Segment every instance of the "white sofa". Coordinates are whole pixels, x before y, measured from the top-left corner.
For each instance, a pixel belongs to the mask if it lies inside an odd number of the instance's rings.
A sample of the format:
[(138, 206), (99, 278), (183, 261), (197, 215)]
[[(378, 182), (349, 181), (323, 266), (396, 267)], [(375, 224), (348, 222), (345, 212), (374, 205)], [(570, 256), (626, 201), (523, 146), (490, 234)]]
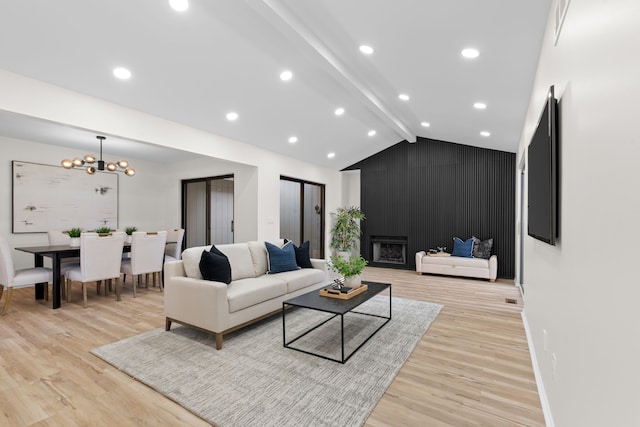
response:
[(268, 264), (268, 255), (264, 242), (251, 242), (215, 246), (228, 257), (231, 266), (232, 282), (228, 284), (203, 279), (198, 266), (203, 250), (209, 251), (211, 246), (191, 247), (182, 252), (182, 260), (165, 263), (165, 276), (164, 295), (166, 324), (164, 329), (169, 330), (173, 322), (197, 328), (214, 334), (216, 338), (216, 347), (219, 351), (222, 347), (223, 335), (276, 312), (282, 309), (282, 301), (327, 285), (328, 281), (325, 260), (310, 259), (314, 268), (308, 268), (274, 274), (267, 274)]
[(497, 272), (497, 255), (492, 255), (489, 259), (477, 258), (469, 258), (453, 256), (428, 256), (425, 251), (416, 252), (416, 270), (418, 274), (428, 273), (469, 277), (488, 279), (491, 283), (496, 280)]

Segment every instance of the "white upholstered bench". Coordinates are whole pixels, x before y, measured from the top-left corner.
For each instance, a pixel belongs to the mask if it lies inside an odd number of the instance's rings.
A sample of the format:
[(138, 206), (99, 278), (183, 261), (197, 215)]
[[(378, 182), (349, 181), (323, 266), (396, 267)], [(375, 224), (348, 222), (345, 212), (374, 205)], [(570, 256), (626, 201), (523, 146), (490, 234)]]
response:
[(488, 279), (491, 283), (496, 280), (497, 272), (497, 255), (492, 255), (489, 259), (477, 258), (469, 258), (453, 256), (428, 256), (425, 251), (416, 252), (416, 270), (418, 274), (428, 273)]

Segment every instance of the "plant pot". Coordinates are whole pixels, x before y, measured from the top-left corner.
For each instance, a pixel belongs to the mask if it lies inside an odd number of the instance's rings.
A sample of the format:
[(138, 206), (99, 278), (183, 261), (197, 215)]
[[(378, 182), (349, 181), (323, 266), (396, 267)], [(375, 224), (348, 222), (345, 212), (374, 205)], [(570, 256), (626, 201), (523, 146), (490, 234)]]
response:
[(346, 287), (355, 288), (353, 289), (360, 287), (362, 284), (360, 275), (352, 275), (354, 276), (345, 277), (344, 287), (345, 286)]
[(125, 243), (127, 244), (131, 244), (132, 242), (132, 235), (126, 235), (125, 238)]
[(80, 245), (80, 238), (78, 237), (71, 237), (69, 242), (69, 246), (72, 247), (79, 247)]

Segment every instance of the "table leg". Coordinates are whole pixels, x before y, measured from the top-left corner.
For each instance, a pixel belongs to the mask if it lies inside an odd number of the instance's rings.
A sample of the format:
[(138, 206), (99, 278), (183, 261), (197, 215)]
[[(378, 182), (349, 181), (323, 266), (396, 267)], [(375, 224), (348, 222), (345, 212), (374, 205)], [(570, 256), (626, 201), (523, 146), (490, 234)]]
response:
[(59, 254), (55, 253), (52, 258), (53, 270), (52, 298), (52, 308), (55, 309), (60, 308), (61, 304), (61, 289), (60, 276), (61, 272), (60, 265), (61, 258), (60, 258)]
[[(40, 300), (44, 299), (44, 287), (47, 284), (39, 283), (35, 285), (35, 298), (36, 300)], [(34, 257), (34, 266), (37, 267), (43, 267), (43, 257), (44, 256), (35, 254)]]

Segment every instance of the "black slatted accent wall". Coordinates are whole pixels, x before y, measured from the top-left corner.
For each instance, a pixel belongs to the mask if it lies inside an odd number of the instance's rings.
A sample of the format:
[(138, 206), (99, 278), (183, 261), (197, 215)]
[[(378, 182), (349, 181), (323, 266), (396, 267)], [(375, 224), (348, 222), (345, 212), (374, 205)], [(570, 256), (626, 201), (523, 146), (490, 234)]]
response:
[(345, 169), (361, 169), (361, 207), (366, 216), (362, 226), (361, 253), (366, 259), (371, 260), (370, 236), (404, 236), (408, 237), (407, 250), (408, 263), (404, 268), (415, 269), (415, 252), (446, 245), (448, 253), (453, 249), (453, 237), (457, 236), (464, 240), (474, 235), (484, 240), (494, 238), (493, 253), (498, 256), (498, 277), (513, 278), (515, 271), (515, 154), (423, 138), (419, 138), (415, 144), (402, 142)]

